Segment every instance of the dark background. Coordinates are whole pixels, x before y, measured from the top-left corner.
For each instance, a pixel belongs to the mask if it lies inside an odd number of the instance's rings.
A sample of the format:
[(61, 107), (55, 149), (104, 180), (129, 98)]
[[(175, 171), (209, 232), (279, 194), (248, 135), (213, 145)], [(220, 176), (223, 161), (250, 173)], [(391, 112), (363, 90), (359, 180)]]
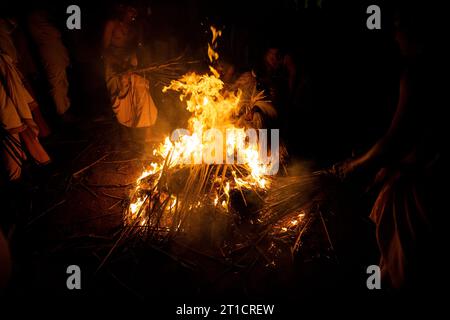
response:
[[(284, 131), (286, 140), (292, 140), (292, 153), (312, 159), (321, 166), (331, 164), (354, 153), (361, 153), (376, 141), (387, 129), (397, 102), (399, 73), (401, 68), (398, 49), (394, 40), (394, 15), (406, 14), (427, 42), (427, 49), (435, 44), (437, 18), (433, 14), (440, 10), (433, 4), (417, 4), (406, 1), (258, 1), (142, 1), (126, 2), (138, 7), (146, 26), (145, 39), (151, 53), (146, 59), (151, 62), (167, 60), (183, 53), (187, 56), (205, 59), (206, 45), (210, 38), (209, 25), (215, 25), (224, 31), (219, 43), (221, 58), (232, 63), (242, 72), (257, 68), (260, 63), (263, 50), (269, 46), (277, 46), (294, 56), (298, 70), (298, 79), (295, 102), (288, 115), (289, 120)], [(23, 8), (44, 7), (51, 11), (63, 34), (63, 39), (71, 54), (71, 80), (72, 100), (77, 104), (75, 110), (89, 116), (105, 105), (105, 97), (101, 71), (100, 48), (103, 25), (113, 11), (114, 1), (40, 1), (32, 4), (15, 1), (5, 6), (13, 12)], [(65, 10), (69, 4), (78, 4), (81, 9), (82, 30), (67, 30), (65, 23), (67, 16)], [(367, 30), (366, 25), (366, 7), (374, 3), (381, 7), (382, 30)]]
[[(364, 152), (385, 133), (388, 128), (397, 104), (400, 71), (402, 66), (398, 49), (394, 39), (394, 18), (397, 13), (405, 14), (418, 31), (425, 48), (422, 59), (428, 67), (422, 78), (429, 80), (432, 94), (443, 91), (433, 85), (439, 80), (434, 76), (443, 66), (438, 58), (441, 53), (435, 47), (447, 41), (441, 34), (439, 14), (443, 10), (433, 3), (413, 3), (409, 1), (321, 1), (321, 6), (315, 1), (288, 0), (282, 1), (200, 1), (160, 1), (130, 1), (140, 9), (141, 14), (147, 12), (145, 40), (149, 47), (149, 61), (163, 61), (183, 53), (187, 56), (206, 60), (206, 45), (210, 38), (209, 27), (212, 23), (224, 31), (219, 43), (219, 54), (243, 72), (258, 67), (264, 47), (275, 45), (292, 54), (298, 67), (298, 81), (295, 101), (282, 129), (292, 157), (310, 161), (316, 169), (329, 166), (352, 155)], [(10, 12), (19, 16), (33, 7), (44, 7), (53, 13), (71, 57), (71, 67), (69, 71), (71, 96), (74, 111), (86, 120), (108, 111), (107, 96), (103, 82), (100, 44), (104, 23), (111, 15), (114, 1), (67, 1), (32, 2), (6, 1), (1, 4), (2, 12)], [(365, 275), (362, 267), (378, 259), (374, 249), (373, 228), (366, 221), (373, 195), (361, 198), (346, 198), (344, 193), (341, 198), (343, 216), (334, 221), (334, 234), (342, 264), (337, 270), (319, 263), (302, 278), (304, 291), (285, 292), (292, 300), (283, 300), (287, 309), (296, 311), (297, 297), (307, 298), (310, 290), (316, 287), (314, 297), (326, 296), (329, 302), (339, 299), (339, 293), (364, 288), (364, 283), (356, 283)], [(59, 237), (55, 235), (70, 229), (71, 219), (66, 217), (57, 223), (46, 225), (21, 239), (16, 246), (20, 262), (15, 281), (15, 294), (28, 293), (27, 279), (34, 278), (32, 296), (39, 297), (41, 288), (47, 288), (52, 296), (60, 291), (67, 295), (65, 288), (55, 287), (40, 278), (63, 283), (66, 276), (60, 267), (78, 258), (82, 259), (88, 269), (99, 263), (96, 259), (82, 257), (77, 251), (68, 251), (56, 257), (49, 255), (42, 264), (32, 265), (34, 250), (49, 238), (53, 241)], [(163, 257), (156, 255), (150, 257), (144, 266), (151, 265), (153, 274), (174, 275), (163, 294), (164, 298), (175, 292), (181, 296), (180, 302), (185, 302), (195, 289), (197, 279), (171, 265), (169, 270)], [(106, 277), (99, 277), (94, 282), (84, 284), (94, 296), (134, 296), (122, 287), (111, 285)], [(25, 187), (28, 196), (40, 199), (36, 207), (44, 209), (49, 206), (45, 199), (60, 193), (61, 185), (52, 180), (53, 185)], [(368, 30), (366, 26), (366, 7), (374, 3), (381, 7), (382, 30)], [(67, 30), (65, 26), (67, 5), (78, 4), (81, 9), (81, 30)], [(63, 168), (66, 160), (75, 159), (81, 149), (57, 150), (51, 154)], [(209, 291), (201, 292), (202, 299), (218, 297), (233, 300), (233, 291), (220, 293), (216, 287), (209, 296)], [(279, 284), (268, 283), (265, 288), (274, 302), (278, 301)], [(164, 112), (173, 113), (155, 92), (156, 105), (164, 106), (159, 112), (164, 119)], [(173, 307), (173, 300), (160, 303), (160, 309)], [(91, 132), (100, 136), (102, 131), (93, 124)], [(149, 289), (152, 282), (139, 284)], [(373, 294), (370, 301), (377, 301), (377, 294)], [(77, 210), (75, 201), (69, 211)], [(81, 198), (80, 203), (92, 201)], [(354, 212), (360, 220), (355, 223)], [(62, 224), (62, 229), (51, 229)], [(156, 92), (162, 88), (151, 88)]]

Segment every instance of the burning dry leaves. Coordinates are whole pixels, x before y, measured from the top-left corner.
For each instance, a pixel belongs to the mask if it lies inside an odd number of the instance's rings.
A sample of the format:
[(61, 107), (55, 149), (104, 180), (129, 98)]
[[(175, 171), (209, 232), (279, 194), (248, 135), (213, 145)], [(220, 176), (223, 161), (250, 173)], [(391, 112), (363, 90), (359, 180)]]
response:
[[(118, 213), (124, 208), (123, 223), (110, 237), (99, 237), (93, 234), (86, 238), (91, 244), (84, 243), (83, 248), (90, 248), (99, 264), (97, 270), (110, 272), (116, 260), (140, 248), (157, 251), (184, 268), (195, 272), (202, 268), (196, 257), (200, 257), (221, 266), (219, 273), (212, 276), (212, 282), (219, 281), (229, 273), (242, 272), (247, 273), (262, 266), (270, 270), (279, 267), (281, 261), (292, 261), (302, 245), (303, 237), (319, 217), (316, 210), (311, 210), (311, 206), (319, 200), (321, 184), (319, 173), (295, 177), (266, 176), (266, 169), (258, 157), (258, 151), (251, 146), (237, 144), (238, 139), (232, 139), (226, 148), (234, 154), (239, 150), (245, 159), (241, 164), (207, 164), (188, 162), (197, 156), (196, 152), (205, 150), (212, 141), (204, 139), (203, 132), (211, 127), (222, 130), (233, 129), (236, 136), (245, 135), (245, 128), (238, 126), (236, 116), (239, 112), (241, 91), (226, 92), (217, 72), (211, 67), (211, 74), (187, 73), (178, 80), (172, 80), (165, 90), (177, 91), (192, 115), (189, 121), (190, 134), (173, 141), (168, 138), (153, 150), (153, 154), (129, 158), (116, 157), (123, 151), (107, 151), (99, 153), (97, 158), (70, 175), (66, 190), (75, 188), (87, 192), (96, 203), (108, 199), (107, 211)], [(99, 167), (115, 167), (114, 179), (92, 178), (93, 171), (100, 172)], [(211, 63), (219, 58), (215, 51), (220, 33), (213, 29), (213, 40), (208, 49)], [(128, 180), (130, 168), (120, 169), (124, 166), (133, 166), (136, 173), (143, 164), (145, 168), (136, 180)], [(90, 219), (100, 222), (112, 214), (99, 210), (98, 214)], [(94, 150), (91, 143), (77, 158)], [(125, 172), (119, 179), (120, 172)], [(168, 66), (175, 66), (178, 62)]]
[[(203, 152), (216, 142), (205, 137), (204, 132), (209, 129), (232, 130), (237, 137), (245, 137), (245, 128), (236, 126), (236, 116), (239, 112), (241, 91), (227, 92), (217, 71), (210, 65), (211, 74), (187, 73), (178, 80), (173, 80), (163, 91), (173, 90), (179, 93), (180, 100), (185, 102), (187, 110), (192, 114), (189, 120), (189, 133), (180, 135), (176, 140), (170, 140), (168, 136), (163, 143), (153, 151), (156, 161), (150, 163), (137, 180), (124, 215), (124, 227), (117, 240), (100, 264), (99, 269), (103, 267), (118, 248), (138, 240), (164, 247), (172, 241), (185, 242), (200, 242), (200, 246), (221, 253), (210, 255), (216, 259), (232, 260), (236, 253), (245, 253), (236, 261), (244, 261), (252, 251), (259, 256), (250, 265), (261, 257), (267, 267), (275, 267), (277, 257), (281, 252), (280, 243), (290, 248), (292, 258), (300, 247), (302, 234), (307, 230), (311, 220), (307, 206), (314, 201), (320, 186), (317, 174), (286, 178), (272, 177), (265, 175), (272, 164), (260, 160), (258, 150), (251, 145), (239, 144), (237, 139), (227, 140), (227, 153), (240, 152), (244, 160), (237, 164), (206, 164), (201, 162)], [(221, 32), (211, 27), (213, 40), (207, 48), (211, 64), (219, 58), (216, 49)], [(277, 180), (271, 189), (272, 180)]]

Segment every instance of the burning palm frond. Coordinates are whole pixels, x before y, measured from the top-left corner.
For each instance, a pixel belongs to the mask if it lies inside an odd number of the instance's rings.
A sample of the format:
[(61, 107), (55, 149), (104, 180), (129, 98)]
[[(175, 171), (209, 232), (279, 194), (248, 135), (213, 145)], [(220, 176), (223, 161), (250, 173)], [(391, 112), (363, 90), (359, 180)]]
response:
[(250, 105), (253, 107), (256, 107), (260, 109), (263, 114), (267, 117), (272, 118), (272, 119), (277, 117), (277, 112), (270, 100), (267, 100), (264, 91), (258, 91), (255, 86), (253, 90), (250, 101)]
[(289, 177), (277, 177), (274, 181), (270, 192), (265, 200), (266, 204), (262, 212), (266, 224), (272, 224), (282, 219), (285, 215), (303, 210), (308, 211), (309, 207), (321, 199), (324, 186), (322, 172), (316, 172), (309, 175)]

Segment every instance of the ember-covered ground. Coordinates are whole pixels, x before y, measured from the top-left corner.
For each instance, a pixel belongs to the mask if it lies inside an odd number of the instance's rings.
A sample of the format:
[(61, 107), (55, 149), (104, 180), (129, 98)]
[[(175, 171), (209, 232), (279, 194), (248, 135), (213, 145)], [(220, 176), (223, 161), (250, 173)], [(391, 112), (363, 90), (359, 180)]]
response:
[[(196, 239), (181, 237), (167, 245), (162, 246), (145, 243), (135, 243), (116, 251), (100, 270), (96, 270), (116, 239), (123, 225), (123, 209), (127, 204), (129, 193), (145, 164), (149, 162), (152, 146), (130, 140), (112, 120), (97, 122), (86, 122), (81, 126), (60, 128), (61, 132), (43, 143), (55, 159), (52, 168), (42, 169), (31, 168), (27, 179), (7, 190), (2, 190), (2, 202), (6, 204), (6, 224), (10, 232), (15, 269), (8, 291), (11, 295), (30, 296), (67, 296), (71, 295), (125, 297), (143, 300), (154, 297), (178, 298), (182, 299), (247, 298), (289, 297), (293, 299), (310, 295), (366, 291), (366, 266), (378, 263), (372, 223), (367, 220), (366, 199), (352, 198), (352, 191), (345, 187), (323, 210), (324, 220), (316, 219), (303, 238), (303, 245), (293, 258), (285, 252), (280, 254), (273, 265), (262, 256), (251, 255), (256, 259), (249, 265), (238, 259), (217, 259), (218, 252), (211, 252), (212, 237), (204, 237)], [(66, 289), (66, 267), (73, 264), (80, 265), (82, 272), (82, 290), (75, 293)]]

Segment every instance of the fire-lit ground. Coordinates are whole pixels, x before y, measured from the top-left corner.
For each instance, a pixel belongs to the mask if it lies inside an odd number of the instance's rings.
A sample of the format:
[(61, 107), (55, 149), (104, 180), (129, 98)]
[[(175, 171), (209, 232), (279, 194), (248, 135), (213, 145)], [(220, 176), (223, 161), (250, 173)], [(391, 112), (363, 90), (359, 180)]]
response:
[(207, 298), (226, 297), (230, 298), (245, 297), (249, 298), (285, 296), (295, 298), (317, 293), (344, 292), (366, 288), (366, 267), (378, 261), (371, 226), (357, 209), (363, 200), (348, 198), (351, 191), (339, 194), (323, 211), (323, 219), (316, 219), (304, 235), (301, 247), (292, 257), (287, 247), (279, 246), (276, 260), (268, 257), (256, 246), (246, 250), (245, 254), (238, 253), (226, 257), (216, 250), (214, 231), (209, 233), (210, 223), (199, 219), (198, 228), (202, 230), (197, 237), (180, 237), (164, 246), (135, 242), (117, 250), (103, 267), (97, 270), (102, 260), (114, 244), (123, 225), (123, 215), (130, 193), (145, 164), (152, 160), (148, 155), (153, 147), (133, 142), (121, 134), (114, 122), (88, 124), (78, 130), (70, 130), (45, 144), (56, 160), (51, 171), (35, 171), (29, 180), (4, 193), (4, 202), (9, 204), (7, 212), (17, 212), (18, 216), (9, 218), (16, 225), (11, 237), (15, 268), (9, 291), (17, 295), (71, 295), (66, 286), (66, 267), (74, 263), (82, 268), (82, 290), (77, 295), (139, 298), (164, 297)]

